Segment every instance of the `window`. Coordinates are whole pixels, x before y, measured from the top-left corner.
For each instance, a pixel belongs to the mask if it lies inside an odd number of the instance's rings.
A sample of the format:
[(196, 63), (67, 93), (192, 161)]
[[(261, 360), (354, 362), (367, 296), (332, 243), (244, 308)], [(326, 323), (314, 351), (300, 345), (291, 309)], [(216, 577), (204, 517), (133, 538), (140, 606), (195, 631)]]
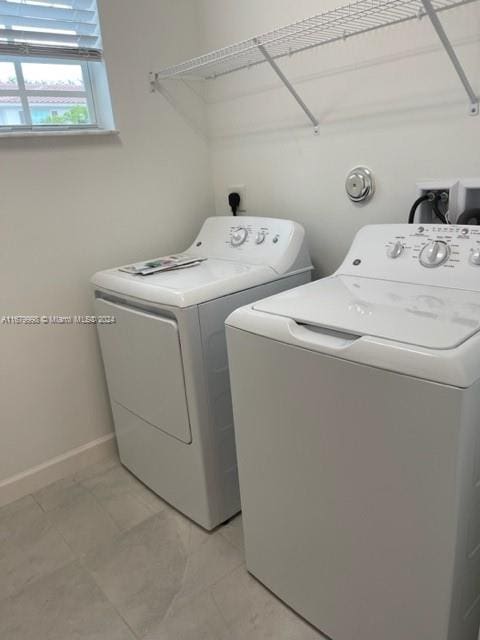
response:
[(113, 119), (104, 62), (96, 0), (0, 0), (0, 132), (13, 131), (100, 129), (113, 129)]

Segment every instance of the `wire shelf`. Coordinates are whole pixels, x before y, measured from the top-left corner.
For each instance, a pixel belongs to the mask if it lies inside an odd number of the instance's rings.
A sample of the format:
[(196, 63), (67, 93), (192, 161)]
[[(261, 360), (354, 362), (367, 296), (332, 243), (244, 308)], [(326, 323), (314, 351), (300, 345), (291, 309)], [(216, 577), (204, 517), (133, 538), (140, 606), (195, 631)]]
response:
[[(264, 51), (274, 60), (357, 35), (389, 26), (424, 17), (426, 13), (423, 0), (360, 0), (355, 2), (278, 29), (164, 69), (155, 74), (156, 79), (181, 78), (212, 79), (267, 62)], [(436, 13), (471, 3), (477, 0), (431, 0), (431, 4)]]

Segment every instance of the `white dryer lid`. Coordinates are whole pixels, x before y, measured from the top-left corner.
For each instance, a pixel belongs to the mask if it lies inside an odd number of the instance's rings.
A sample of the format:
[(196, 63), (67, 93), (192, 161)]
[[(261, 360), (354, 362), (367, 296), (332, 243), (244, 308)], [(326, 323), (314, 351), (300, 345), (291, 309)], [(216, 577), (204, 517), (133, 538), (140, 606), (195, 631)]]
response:
[(452, 349), (461, 344), (480, 330), (480, 293), (434, 286), (418, 285), (359, 277), (338, 275), (308, 284), (256, 303), (254, 309), (265, 313), (292, 319), (298, 323), (359, 336), (370, 336), (432, 349)]
[(162, 305), (177, 307), (187, 307), (221, 297), (239, 291), (266, 283), (278, 278), (278, 276), (271, 267), (263, 265), (252, 265), (231, 261), (215, 259), (209, 259), (195, 266), (189, 268), (153, 274), (148, 276), (133, 275), (114, 269), (97, 273), (91, 280), (95, 287), (115, 293)]

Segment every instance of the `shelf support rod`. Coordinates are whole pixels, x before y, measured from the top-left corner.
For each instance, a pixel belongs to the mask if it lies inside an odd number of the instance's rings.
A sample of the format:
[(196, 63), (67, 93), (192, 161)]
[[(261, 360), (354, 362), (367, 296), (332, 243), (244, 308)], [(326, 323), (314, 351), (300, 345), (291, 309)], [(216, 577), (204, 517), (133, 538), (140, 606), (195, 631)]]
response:
[(258, 48), (266, 60), (291, 94), (314, 126), (315, 133), (318, 133), (320, 124), (318, 120), (307, 106), (288, 79), (262, 44), (257, 43)]
[(449, 57), (458, 76), (470, 100), (469, 113), (472, 115), (479, 115), (479, 100), (472, 86), (469, 81), (460, 61), (436, 12), (432, 5), (431, 0), (422, 0), (422, 3), (429, 18), (446, 52)]

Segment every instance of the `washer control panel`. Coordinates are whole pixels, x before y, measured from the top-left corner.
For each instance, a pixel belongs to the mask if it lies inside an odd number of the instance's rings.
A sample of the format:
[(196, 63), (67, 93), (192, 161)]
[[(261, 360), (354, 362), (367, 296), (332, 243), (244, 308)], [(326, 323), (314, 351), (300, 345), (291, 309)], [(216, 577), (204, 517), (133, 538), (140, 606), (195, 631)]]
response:
[(480, 226), (439, 225), (431, 224), (422, 226), (405, 224), (403, 225), (375, 225), (364, 227), (357, 235), (340, 272), (381, 279), (429, 284), (475, 290), (480, 290)]

